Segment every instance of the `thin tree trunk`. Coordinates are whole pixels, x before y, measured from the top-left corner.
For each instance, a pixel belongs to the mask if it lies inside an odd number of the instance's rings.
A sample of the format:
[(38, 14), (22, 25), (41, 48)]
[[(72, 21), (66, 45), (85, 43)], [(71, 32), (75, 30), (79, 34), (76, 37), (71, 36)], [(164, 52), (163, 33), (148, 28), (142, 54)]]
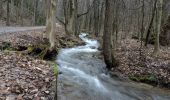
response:
[(9, 26), (10, 26), (10, 3), (9, 5), (10, 1), (11, 0), (7, 0), (7, 16), (6, 25)]
[(144, 9), (145, 5), (144, 0), (141, 2), (143, 3), (142, 6), (142, 19), (141, 23), (142, 21), (141, 26), (141, 39), (140, 37), (141, 45), (141, 49), (142, 47), (142, 42), (145, 29), (144, 28), (144, 20), (145, 14)]
[(147, 46), (149, 38), (151, 31), (152, 26), (153, 24), (155, 13), (157, 0), (155, 0), (154, 5), (152, 12), (152, 14), (151, 18), (147, 32), (145, 44), (145, 46)]
[(3, 9), (2, 4), (3, 6), (3, 1), (1, 0), (0, 3), (0, 20), (2, 18), (3, 14)]
[(37, 20), (38, 14), (37, 10), (38, 6), (38, 0), (34, 0), (34, 13), (33, 24), (34, 26), (37, 25)]
[(23, 27), (23, 23), (24, 11), (24, 0), (21, 0), (21, 24)]
[(99, 32), (99, 1), (98, 0), (94, 0), (94, 31), (96, 38), (98, 36)]
[(103, 1), (100, 13), (100, 22), (99, 26), (100, 32), (100, 36), (104, 35), (103, 34), (104, 26), (104, 19), (105, 7), (104, 8), (105, 4)]

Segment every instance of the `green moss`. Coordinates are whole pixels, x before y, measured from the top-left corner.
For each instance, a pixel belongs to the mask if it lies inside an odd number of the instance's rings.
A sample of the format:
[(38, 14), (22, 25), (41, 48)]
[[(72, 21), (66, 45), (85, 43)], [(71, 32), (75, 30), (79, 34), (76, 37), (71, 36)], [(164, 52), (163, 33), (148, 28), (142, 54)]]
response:
[(7, 42), (2, 42), (2, 45), (0, 46), (0, 50), (13, 50), (13, 48), (11, 48), (11, 44)]
[(44, 50), (39, 54), (38, 55), (39, 60), (40, 59), (44, 59), (44, 57), (47, 53), (47, 50), (49, 49), (46, 49)]
[(129, 79), (133, 80), (134, 81), (139, 81), (139, 78), (135, 76), (131, 75), (129, 75)]
[(58, 75), (58, 67), (56, 63), (54, 62), (50, 62), (50, 66), (52, 67), (53, 73), (57, 78)]
[(46, 43), (45, 45), (41, 44), (40, 45), (30, 46), (27, 47), (27, 52), (28, 54), (33, 56), (39, 59), (53, 61), (55, 60), (59, 50), (58, 48), (53, 49), (55, 50), (50, 50), (48, 45)]
[(134, 81), (147, 83), (152, 84), (157, 84), (157, 79), (155, 75), (151, 74), (147, 75), (129, 75), (129, 79), (133, 80)]
[(157, 79), (155, 75), (150, 75), (148, 78), (148, 80), (152, 81), (156, 81)]
[(32, 46), (28, 46), (27, 50), (30, 54), (34, 49)]
[(74, 46), (74, 42), (70, 41), (69, 40), (68, 45), (69, 47)]

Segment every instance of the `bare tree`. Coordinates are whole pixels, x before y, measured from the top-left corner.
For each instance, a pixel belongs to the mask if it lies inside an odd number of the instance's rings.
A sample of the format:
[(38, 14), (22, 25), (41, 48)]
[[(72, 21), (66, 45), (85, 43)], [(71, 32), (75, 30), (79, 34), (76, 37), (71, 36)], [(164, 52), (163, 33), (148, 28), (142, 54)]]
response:
[(3, 15), (3, 7), (2, 4), (3, 6), (3, 1), (1, 0), (0, 3), (0, 19)]
[(151, 18), (148, 28), (146, 35), (147, 33), (145, 41), (145, 46), (147, 46), (150, 34), (151, 34), (151, 30), (154, 20), (156, 8), (157, 0), (154, 0), (154, 4), (152, 12)]
[(7, 16), (6, 25), (9, 26), (10, 26), (10, 0), (8, 0), (6, 1), (7, 5)]
[(34, 27), (37, 23), (38, 11), (37, 10), (38, 4), (38, 0), (34, 0), (34, 10), (33, 23)]
[(112, 11), (113, 7), (112, 9), (113, 5), (113, 0), (106, 0), (105, 6), (106, 4), (105, 17), (104, 27), (103, 42), (103, 49), (104, 59), (107, 66), (107, 68), (111, 69), (111, 68), (114, 64), (115, 63), (114, 60), (114, 55), (112, 43), (112, 33), (113, 17)]
[(47, 15), (46, 30), (46, 32), (49, 36), (50, 46), (50, 50), (54, 49), (55, 45), (55, 36), (56, 30), (55, 32), (56, 24), (56, 16), (55, 18), (56, 14), (56, 0), (48, 0), (47, 2), (49, 3), (46, 3), (50, 5), (49, 6), (48, 12), (49, 11)]
[(159, 0), (158, 4), (157, 2), (158, 16), (158, 20), (157, 29), (157, 33), (156, 31), (157, 35), (156, 33), (155, 45), (153, 53), (154, 57), (155, 55), (156, 57), (159, 52), (159, 36), (161, 32), (161, 27), (162, 17), (162, 13), (163, 1), (165, 0)]
[(66, 33), (70, 35), (74, 35), (78, 33), (75, 32), (77, 32), (76, 27), (77, 29), (77, 21), (76, 23), (77, 19), (77, 0), (63, 0), (64, 5), (64, 9), (65, 21), (65, 27)]
[(94, 32), (95, 36), (98, 36), (99, 32), (99, 0), (94, 0)]

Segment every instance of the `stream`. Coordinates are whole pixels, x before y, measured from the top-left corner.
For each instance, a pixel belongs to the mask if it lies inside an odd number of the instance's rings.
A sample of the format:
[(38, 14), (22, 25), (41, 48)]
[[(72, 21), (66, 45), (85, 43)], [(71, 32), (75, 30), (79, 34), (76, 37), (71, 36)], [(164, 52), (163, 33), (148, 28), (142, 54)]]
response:
[(170, 100), (170, 93), (169, 91), (153, 87), (145, 84), (128, 81), (123, 81), (115, 77), (112, 77), (108, 74), (104, 61), (98, 58), (100, 54), (100, 52), (98, 48), (100, 44), (95, 40), (87, 38), (85, 33), (81, 33), (79, 36), (86, 44), (86, 45), (69, 48), (61, 49), (58, 56), (56, 61), (59, 67), (60, 75), (59, 73), (58, 80), (58, 99), (61, 100)]

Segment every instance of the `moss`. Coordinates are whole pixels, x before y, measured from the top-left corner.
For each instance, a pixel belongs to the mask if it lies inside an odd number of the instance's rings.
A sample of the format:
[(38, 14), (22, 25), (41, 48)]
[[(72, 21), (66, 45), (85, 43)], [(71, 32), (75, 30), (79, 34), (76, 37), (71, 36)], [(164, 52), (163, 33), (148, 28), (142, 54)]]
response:
[(134, 81), (139, 81), (139, 78), (132, 75), (127, 76), (130, 77), (128, 78)]
[(52, 67), (53, 73), (57, 78), (58, 75), (58, 67), (56, 63), (54, 62), (50, 62), (50, 66)]
[(68, 42), (68, 47), (70, 47), (74, 45), (75, 44), (71, 41)]
[(37, 57), (40, 59), (44, 59), (44, 57), (47, 53), (47, 49), (43, 50), (42, 51), (40, 54), (39, 53)]
[(56, 77), (57, 77), (58, 73), (58, 69), (57, 64), (54, 64), (53, 68), (53, 72)]
[(39, 44), (41, 45), (32, 46), (28, 46), (26, 51), (27, 53), (28, 54), (37, 58), (40, 59), (46, 60), (53, 61), (55, 60), (58, 52), (59, 51), (58, 48), (57, 48), (53, 50), (49, 50), (49, 46), (47, 45)]
[(32, 46), (28, 46), (27, 49), (28, 53), (31, 53), (34, 49), (34, 47)]
[(129, 79), (133, 80), (134, 81), (146, 83), (156, 85), (158, 83), (157, 80), (156, 76), (152, 74), (147, 74), (149, 75), (129, 75)]
[(13, 48), (11, 48), (11, 44), (7, 42), (2, 42), (2, 44), (0, 46), (0, 50), (13, 50)]

